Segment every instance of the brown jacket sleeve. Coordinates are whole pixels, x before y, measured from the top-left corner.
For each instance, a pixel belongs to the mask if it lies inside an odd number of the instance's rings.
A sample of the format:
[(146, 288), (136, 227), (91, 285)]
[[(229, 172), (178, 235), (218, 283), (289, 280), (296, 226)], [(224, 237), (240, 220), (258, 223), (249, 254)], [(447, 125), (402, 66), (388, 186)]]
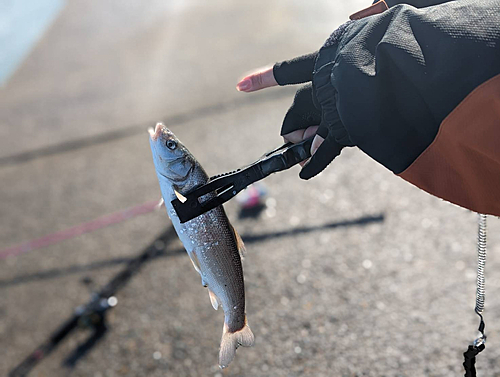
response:
[(420, 188), (432, 194), (469, 209), (482, 213), (500, 216), (500, 75), (497, 75), (475, 89), (443, 120), (436, 138), (428, 148), (405, 170), (399, 176)]

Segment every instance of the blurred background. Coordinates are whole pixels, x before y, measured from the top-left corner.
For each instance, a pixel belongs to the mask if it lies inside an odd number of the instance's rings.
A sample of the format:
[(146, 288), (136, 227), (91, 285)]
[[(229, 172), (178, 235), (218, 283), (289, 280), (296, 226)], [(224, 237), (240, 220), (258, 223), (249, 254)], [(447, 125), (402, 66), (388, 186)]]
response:
[[(172, 228), (164, 210), (152, 210), (160, 195), (145, 129), (163, 120), (190, 149), (211, 176), (251, 163), (266, 151), (280, 145), (279, 127), (296, 89), (274, 88), (251, 94), (238, 93), (234, 86), (247, 71), (318, 49), (331, 32), (356, 11), (368, 5), (367, 1), (276, 1), (182, 0), (158, 1), (0, 0), (0, 375), (5, 376), (32, 354), (16, 375), (59, 376), (461, 376), (464, 351), (477, 334), (478, 318), (474, 315), (477, 215), (435, 198), (401, 180), (356, 149), (346, 149), (325, 172), (307, 183), (298, 179), (298, 167), (266, 178), (261, 188), (266, 191), (258, 209), (247, 211), (235, 199), (226, 205), (228, 215), (248, 246), (244, 263), (248, 320), (256, 337), (256, 347), (239, 349), (230, 367), (221, 372), (216, 363), (223, 322), (222, 311), (213, 311), (207, 294)], [(500, 323), (494, 321), (500, 313), (500, 225), (496, 219), (489, 219), (486, 311), (487, 349), (477, 357), (478, 376), (500, 376)]]

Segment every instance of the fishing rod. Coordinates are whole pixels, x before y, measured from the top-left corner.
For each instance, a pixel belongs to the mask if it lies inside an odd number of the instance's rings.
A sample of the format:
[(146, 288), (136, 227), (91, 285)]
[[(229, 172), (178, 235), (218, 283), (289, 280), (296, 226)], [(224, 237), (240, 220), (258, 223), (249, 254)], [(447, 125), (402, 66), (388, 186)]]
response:
[(46, 341), (41, 344), (19, 364), (9, 372), (9, 377), (23, 377), (28, 375), (38, 364), (55, 350), (61, 342), (77, 329), (92, 329), (92, 335), (72, 353), (64, 362), (64, 366), (71, 367), (83, 356), (106, 334), (107, 328), (106, 315), (108, 311), (117, 305), (118, 301), (115, 296), (141, 268), (145, 263), (165, 253), (166, 247), (175, 234), (173, 227), (170, 227), (144, 249), (141, 254), (129, 261), (124, 269), (115, 275), (100, 291), (92, 293), (91, 299), (87, 303), (76, 308), (72, 316), (68, 319), (52, 333)]
[[(108, 284), (99, 292), (93, 294), (89, 302), (77, 308), (72, 315), (49, 336), (48, 340), (40, 345), (9, 373), (8, 377), (24, 377), (45, 358), (56, 349), (59, 344), (76, 329), (80, 328), (93, 330), (92, 335), (82, 344), (65, 360), (64, 365), (68, 367), (74, 366), (79, 358), (83, 357), (106, 333), (107, 329), (106, 320), (106, 312), (117, 305), (118, 301), (114, 295), (136, 274), (143, 264), (161, 256), (171, 255), (166, 253), (168, 243), (172, 240), (174, 234), (172, 226), (144, 249), (142, 253), (130, 261), (125, 268), (112, 278)], [(269, 233), (265, 233), (243, 236), (246, 243), (262, 242), (270, 238), (284, 237), (326, 229), (333, 229), (341, 227), (360, 226), (365, 226), (375, 223), (384, 222), (384, 214), (370, 216), (366, 216), (351, 220), (329, 223), (320, 226), (295, 228), (295, 229)], [(180, 248), (171, 251), (171, 253), (181, 252), (184, 250)]]

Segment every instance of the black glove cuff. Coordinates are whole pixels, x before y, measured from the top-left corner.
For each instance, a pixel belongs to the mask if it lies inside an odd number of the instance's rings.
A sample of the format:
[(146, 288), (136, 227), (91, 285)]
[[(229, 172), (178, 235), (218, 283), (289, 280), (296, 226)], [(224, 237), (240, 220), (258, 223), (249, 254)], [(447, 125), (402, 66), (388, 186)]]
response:
[(354, 144), (349, 135), (340, 118), (337, 108), (337, 92), (331, 82), (330, 76), (333, 63), (329, 63), (321, 67), (316, 73), (314, 77), (315, 94), (316, 98), (320, 105), (322, 110), (322, 121), (321, 126), (328, 127), (328, 133), (340, 144), (346, 146), (353, 146)]

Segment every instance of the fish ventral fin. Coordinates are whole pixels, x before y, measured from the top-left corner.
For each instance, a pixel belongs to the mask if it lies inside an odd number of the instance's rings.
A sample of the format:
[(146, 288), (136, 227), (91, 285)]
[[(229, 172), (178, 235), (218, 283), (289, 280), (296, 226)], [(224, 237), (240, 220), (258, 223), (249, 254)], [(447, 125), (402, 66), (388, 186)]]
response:
[(226, 323), (224, 323), (223, 331), (219, 355), (219, 365), (222, 369), (227, 367), (234, 357), (237, 349), (240, 345), (245, 347), (249, 347), (254, 345), (254, 336), (249, 326), (248, 325), (246, 315), (245, 317), (245, 323), (244, 327), (240, 330), (233, 333), (228, 331), (228, 327)]
[(237, 248), (242, 259), (245, 257), (246, 252), (246, 248), (243, 241), (241, 237), (233, 226), (230, 223), (230, 227), (234, 235)]
[(220, 300), (218, 298), (210, 289), (208, 289), (210, 300), (212, 305), (215, 310), (218, 310)]

